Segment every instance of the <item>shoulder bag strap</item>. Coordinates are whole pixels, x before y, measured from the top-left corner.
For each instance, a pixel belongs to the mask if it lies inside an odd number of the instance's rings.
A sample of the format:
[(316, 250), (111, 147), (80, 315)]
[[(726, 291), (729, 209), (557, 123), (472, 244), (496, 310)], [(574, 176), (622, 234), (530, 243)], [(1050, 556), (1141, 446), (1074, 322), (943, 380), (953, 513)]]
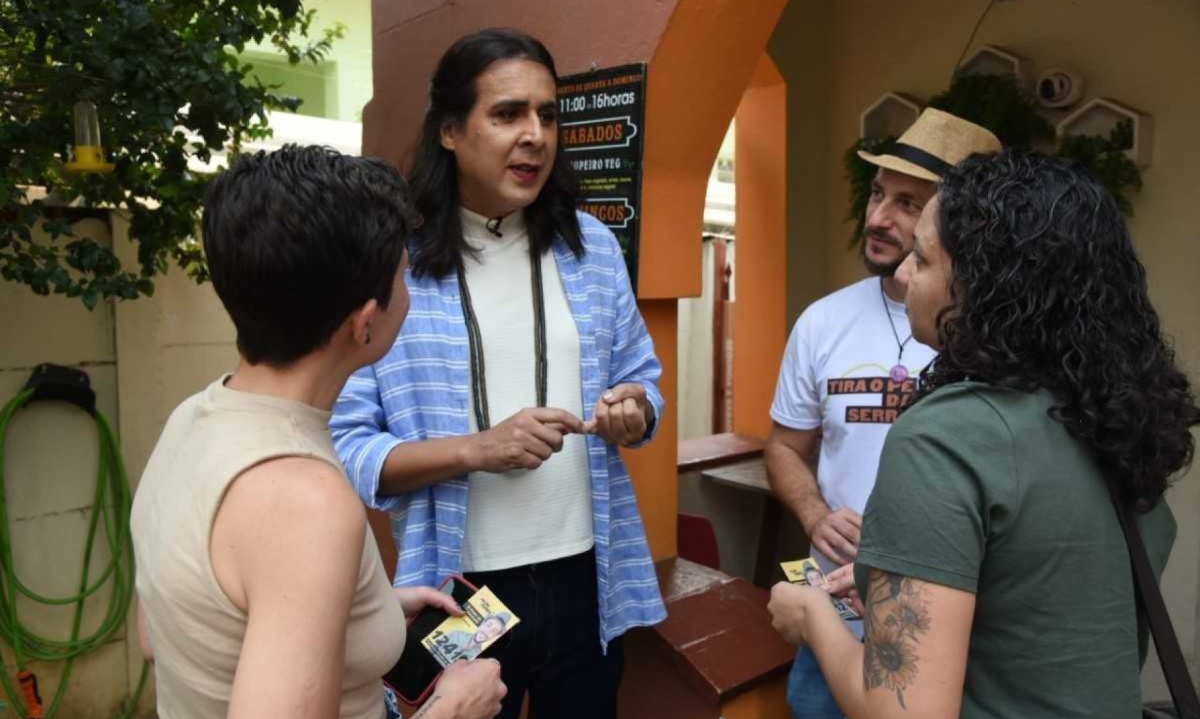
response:
[(1129, 512), (1114, 499), (1114, 503), (1128, 547), (1135, 583), (1135, 590), (1139, 611), (1146, 617), (1169, 689), (1181, 719), (1200, 719), (1200, 703), (1170, 619), (1136, 522), (1130, 516)]

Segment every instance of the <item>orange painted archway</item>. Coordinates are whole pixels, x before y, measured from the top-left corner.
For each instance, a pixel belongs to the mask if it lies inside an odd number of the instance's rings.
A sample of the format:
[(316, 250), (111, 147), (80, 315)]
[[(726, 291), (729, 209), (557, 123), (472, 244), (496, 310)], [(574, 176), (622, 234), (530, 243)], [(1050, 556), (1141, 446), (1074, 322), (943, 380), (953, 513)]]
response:
[(763, 53), (736, 114), (736, 240), (733, 381), (733, 431), (764, 438), (771, 430), (769, 410), (787, 338), (786, 296), (787, 253), (786, 198), (787, 127), (786, 122), (786, 83), (770, 57)]

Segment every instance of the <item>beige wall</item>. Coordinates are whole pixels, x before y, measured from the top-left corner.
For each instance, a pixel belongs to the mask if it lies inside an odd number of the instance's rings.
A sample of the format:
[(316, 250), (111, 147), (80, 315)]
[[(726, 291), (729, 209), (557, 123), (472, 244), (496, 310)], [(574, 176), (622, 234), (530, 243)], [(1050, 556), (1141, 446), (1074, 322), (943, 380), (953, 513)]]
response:
[(829, 244), (830, 227), (840, 227), (841, 212), (827, 217), (828, 180), (825, 171), (830, 159), (839, 155), (828, 143), (831, 45), (829, 29), (835, 4), (826, 0), (790, 0), (767, 49), (787, 84), (787, 114), (789, 153), (787, 226), (789, 230), (787, 295), (788, 299), (787, 330), (805, 306), (837, 286), (827, 272), (827, 257), (838, 255), (845, 244)]
[[(115, 340), (118, 358), (118, 379), (121, 390), (120, 422), (126, 461), (133, 476), (139, 476), (169, 414), (183, 399), (198, 391), (222, 373), (232, 371), (237, 361), (234, 329), (210, 284), (197, 286), (175, 267), (164, 277), (158, 278), (156, 295), (116, 305)], [(124, 264), (134, 263), (134, 244), (118, 241), (116, 251)], [(113, 229), (115, 238), (128, 237), (128, 223), (119, 216), (114, 218)]]
[[(36, 296), (25, 286), (0, 280), (0, 404), (16, 396), (37, 363), (48, 362), (83, 368), (90, 375), (100, 411), (119, 434), (131, 484), (135, 485), (168, 413), (180, 401), (235, 364), (234, 332), (209, 284), (198, 288), (177, 269), (159, 280), (156, 296), (119, 304), (102, 303), (91, 313), (78, 300)], [(83, 413), (60, 403), (37, 403), (21, 411), (12, 422), (4, 455), (5, 483), (17, 572), (33, 590), (52, 595), (72, 595), (76, 590), (95, 478), (98, 444), (91, 420)], [(140, 675), (141, 657), (134, 633), (120, 632), (114, 640), (76, 664), (59, 716), (75, 719), (105, 719), (114, 716)], [(19, 609), (22, 622), (49, 637), (68, 637), (71, 617), (69, 609), (50, 609), (23, 602)], [(86, 219), (85, 228), (105, 243), (111, 243), (127, 267), (134, 261), (124, 218), (114, 215), (107, 220)], [(58, 686), (61, 666), (34, 664), (46, 703)], [(84, 631), (94, 627), (103, 612), (106, 597), (86, 604)], [(153, 712), (153, 682), (140, 703), (143, 712)], [(92, 565), (97, 568), (109, 557), (101, 546)], [(5, 645), (6, 668), (11, 668), (11, 654)]]
[[(54, 401), (31, 404), (13, 417), (4, 448), (4, 486), (17, 575), (34, 591), (57, 598), (76, 594), (96, 481), (99, 441), (94, 421), (80, 410)], [(0, 403), (6, 404), (21, 390), (36, 365), (47, 362), (84, 368), (90, 376), (99, 412), (116, 425), (118, 397), (113, 311), (106, 303), (89, 313), (78, 300), (35, 296), (26, 286), (0, 281)], [(122, 631), (98, 651), (77, 661), (59, 715), (84, 718), (113, 716), (136, 679), (140, 664), (136, 643)], [(70, 607), (49, 607), (22, 600), (17, 607), (23, 625), (48, 638), (68, 639), (73, 611)], [(33, 664), (30, 668), (38, 675), (43, 698), (48, 704), (59, 684), (61, 665)], [(93, 631), (107, 606), (108, 596), (103, 594), (85, 605), (83, 633)], [(88, 218), (75, 226), (105, 244), (111, 242), (108, 222)], [(105, 546), (97, 547), (92, 568), (104, 567), (110, 557)], [(5, 671), (12, 671), (12, 653), (4, 642)]]
[[(996, 4), (981, 27), (972, 48), (993, 43), (1029, 60), (1035, 72), (1053, 67), (1071, 68), (1085, 77), (1087, 97), (1108, 97), (1153, 116), (1155, 149), (1152, 164), (1143, 174), (1145, 187), (1136, 199), (1132, 232), (1149, 274), (1152, 297), (1178, 350), (1179, 360), (1196, 382), (1200, 382), (1200, 296), (1194, 287), (1200, 260), (1200, 145), (1195, 140), (1200, 121), (1200, 90), (1194, 75), (1200, 64), (1200, 7), (1192, 0), (1013, 0)], [(788, 82), (792, 145), (789, 170), (792, 232), (789, 262), (789, 318), (793, 319), (809, 300), (862, 275), (856, 256), (845, 249), (850, 226), (843, 222), (847, 201), (840, 154), (856, 139), (859, 113), (885, 91), (901, 91), (925, 100), (947, 87), (953, 66), (985, 4), (984, 0), (907, 0), (899, 4), (867, 0), (792, 0), (771, 43), (772, 54)], [(1196, 674), (1200, 556), (1200, 467), (1182, 478), (1168, 495), (1181, 529), (1164, 581), (1165, 595), (1184, 649)], [(1147, 683), (1153, 695), (1164, 694), (1156, 668), (1147, 668)]]
[[(154, 296), (115, 305), (115, 340), (117, 359), (117, 377), (120, 394), (119, 420), (125, 461), (135, 487), (164, 423), (175, 406), (223, 373), (232, 371), (238, 362), (234, 329), (209, 283), (198, 286), (175, 267), (167, 276), (159, 278)], [(135, 262), (135, 246), (128, 241), (128, 222), (123, 216), (114, 215), (112, 223), (116, 254), (127, 267)], [(153, 709), (153, 696), (143, 698), (142, 707)]]

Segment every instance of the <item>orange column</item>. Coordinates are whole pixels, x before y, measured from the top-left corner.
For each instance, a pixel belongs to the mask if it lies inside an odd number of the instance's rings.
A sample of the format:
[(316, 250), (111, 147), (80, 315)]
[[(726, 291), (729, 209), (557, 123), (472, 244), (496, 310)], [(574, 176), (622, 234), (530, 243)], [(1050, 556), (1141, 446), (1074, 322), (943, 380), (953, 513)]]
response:
[(657, 560), (676, 556), (676, 532), (678, 505), (678, 485), (676, 472), (677, 454), (677, 302), (673, 300), (641, 300), (639, 306), (655, 344), (655, 350), (663, 365), (663, 378), (660, 385), (667, 404), (667, 411), (662, 419), (654, 441), (640, 449), (623, 451), (623, 458), (627, 464), (634, 482), (653, 558)]
[(678, 503), (677, 432), (674, 416), (677, 384), (677, 297), (698, 296), (701, 289), (701, 236), (708, 175), (730, 120), (754, 74), (787, 0), (678, 0), (647, 71), (646, 145), (644, 151), (638, 296), (664, 368), (662, 387), (671, 406), (657, 440), (647, 448), (627, 455), (655, 560), (675, 556)]
[(735, 147), (736, 167), (736, 212), (733, 389), (734, 396), (733, 431), (765, 438), (771, 427), (769, 412), (778, 370), (787, 339), (786, 310), (786, 272), (787, 250), (786, 203), (786, 83), (770, 58), (764, 51), (737, 111)]

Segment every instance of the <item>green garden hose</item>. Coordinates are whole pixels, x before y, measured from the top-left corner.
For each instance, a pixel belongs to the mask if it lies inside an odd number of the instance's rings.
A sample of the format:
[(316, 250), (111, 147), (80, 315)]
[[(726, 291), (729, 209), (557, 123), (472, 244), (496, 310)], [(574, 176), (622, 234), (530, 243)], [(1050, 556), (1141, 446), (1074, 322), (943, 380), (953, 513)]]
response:
[[(50, 597), (39, 594), (22, 582), (16, 574), (4, 480), (4, 445), (9, 424), (16, 413), (35, 398), (35, 389), (24, 389), (0, 411), (0, 573), (0, 637), (12, 650), (16, 670), (12, 673), (0, 658), (0, 681), (10, 707), (20, 712), (19, 716), (54, 718), (67, 688), (74, 662), (79, 657), (100, 648), (124, 625), (134, 594), (134, 564), (129, 522), (132, 494), (114, 433), (99, 411), (91, 411), (99, 433), (100, 456), (77, 593), (71, 596)], [(22, 624), (18, 617), (18, 600), (21, 596), (41, 604), (55, 606), (74, 605), (70, 634), (66, 640), (41, 636)], [(61, 680), (48, 707), (41, 714), (40, 698), (29, 684), (28, 661), (64, 662)], [(110, 588), (107, 607), (100, 625), (86, 636), (80, 633), (85, 602), (106, 587)], [(106, 543), (110, 560), (94, 579), (90, 575), (93, 551), (98, 540)], [(145, 662), (135, 691), (120, 716), (129, 717), (134, 712), (147, 679), (149, 663)]]

